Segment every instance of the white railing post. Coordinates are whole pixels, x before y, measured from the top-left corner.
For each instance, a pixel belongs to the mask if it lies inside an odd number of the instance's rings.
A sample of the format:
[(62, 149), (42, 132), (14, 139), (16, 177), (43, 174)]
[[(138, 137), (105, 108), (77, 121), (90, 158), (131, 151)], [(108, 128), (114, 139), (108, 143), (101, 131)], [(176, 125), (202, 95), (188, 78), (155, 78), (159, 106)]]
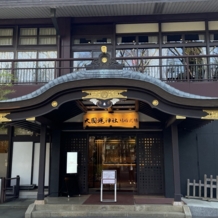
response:
[(205, 173), (204, 178), (204, 198), (207, 198), (207, 175)]
[(193, 197), (195, 197), (195, 189), (196, 183), (195, 185), (195, 180), (193, 180)]
[(210, 179), (210, 197), (212, 200), (213, 196), (213, 176), (211, 174)]
[(187, 179), (187, 195), (189, 198), (190, 194), (190, 181), (191, 180)]

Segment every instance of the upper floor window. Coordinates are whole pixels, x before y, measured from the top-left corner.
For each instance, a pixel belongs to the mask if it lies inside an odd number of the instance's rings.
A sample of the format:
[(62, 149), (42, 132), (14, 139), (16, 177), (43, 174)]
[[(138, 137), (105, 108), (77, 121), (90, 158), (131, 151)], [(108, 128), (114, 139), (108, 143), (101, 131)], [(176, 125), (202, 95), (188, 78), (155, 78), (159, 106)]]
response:
[[(0, 53), (0, 61), (1, 59), (0, 66), (0, 83), (3, 84), (7, 83), (11, 83), (11, 78), (12, 80), (11, 73), (12, 62), (8, 61), (4, 62), (4, 59), (13, 59), (14, 57), (14, 52), (11, 52), (3, 51), (1, 52)], [(0, 128), (1, 130), (1, 126)], [(3, 75), (5, 76), (2, 76)]]
[(210, 33), (210, 42), (217, 42), (218, 40), (218, 32), (214, 32), (216, 33)]
[(118, 45), (123, 44), (136, 44), (136, 36), (121, 36), (123, 37), (120, 36), (118, 37), (117, 38), (117, 43)]
[(53, 28), (39, 28), (39, 44), (42, 45), (55, 45), (56, 43), (56, 30)]
[(143, 44), (152, 43), (157, 44), (158, 42), (158, 37), (156, 36), (142, 35), (144, 36), (138, 36), (138, 44)]
[(8, 131), (8, 128), (5, 128), (4, 126), (0, 124), (0, 135), (7, 135)]
[(168, 35), (164, 35), (163, 38), (163, 42), (164, 44), (169, 43), (181, 43), (182, 41), (182, 34), (166, 34)]
[(32, 131), (31, 133), (31, 131), (16, 127), (15, 126), (14, 132), (14, 136), (21, 135), (31, 135), (32, 137), (33, 133)]
[[(17, 54), (18, 59), (30, 59), (30, 61), (19, 61), (16, 65), (16, 69), (14, 72), (14, 76), (16, 80), (17, 83), (22, 83), (43, 82), (48, 82), (52, 80), (56, 77), (55, 65), (55, 61), (49, 60), (46, 59), (52, 59), (57, 58), (57, 51), (19, 51)], [(31, 61), (31, 59), (37, 59), (37, 58), (41, 59), (45, 59), (46, 60), (37, 61), (35, 60)]]
[(192, 33), (182, 34), (177, 33), (175, 34), (169, 34), (163, 35), (163, 44), (176, 43), (184, 43), (182, 42), (188, 43), (205, 42), (205, 36), (204, 34)]
[(83, 37), (74, 39), (73, 43), (76, 44), (110, 44), (111, 42), (111, 38), (109, 37), (95, 36), (97, 37), (91, 36), (87, 37)]
[(157, 44), (158, 42), (158, 37), (154, 35), (143, 35), (131, 36), (128, 35), (124, 36), (118, 36), (116, 40), (117, 40), (117, 45), (124, 44), (134, 44), (132, 45), (138, 44), (140, 45), (144, 44), (148, 44), (152, 43), (153, 44)]
[(7, 29), (0, 29), (0, 46), (6, 46), (13, 45), (13, 29), (11, 28)]
[(185, 34), (184, 38), (185, 36), (185, 41), (186, 43), (193, 42), (205, 42), (205, 38), (204, 34)]
[[(88, 65), (92, 62), (92, 58), (98, 58), (101, 53), (99, 50), (91, 50), (89, 51), (77, 51), (73, 52), (73, 58), (77, 58), (82, 59), (82, 58), (87, 59), (91, 59), (89, 60), (74, 60), (72, 64), (73, 66), (73, 71), (76, 71), (81, 70), (81, 69), (86, 67), (86, 65)], [(112, 50), (108, 49), (108, 52), (111, 56), (111, 51)]]
[(56, 30), (53, 28), (20, 28), (19, 44), (22, 45), (55, 45), (56, 43)]

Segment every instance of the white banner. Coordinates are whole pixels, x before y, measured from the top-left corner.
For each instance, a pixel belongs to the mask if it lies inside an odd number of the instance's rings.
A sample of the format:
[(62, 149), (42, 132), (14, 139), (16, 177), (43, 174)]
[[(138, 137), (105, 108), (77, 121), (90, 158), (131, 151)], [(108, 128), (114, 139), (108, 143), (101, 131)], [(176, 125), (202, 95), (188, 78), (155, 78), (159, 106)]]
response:
[(77, 164), (78, 166), (77, 162), (78, 158), (78, 153), (76, 152), (67, 152), (67, 172), (65, 173), (69, 174), (73, 173), (77, 173)]

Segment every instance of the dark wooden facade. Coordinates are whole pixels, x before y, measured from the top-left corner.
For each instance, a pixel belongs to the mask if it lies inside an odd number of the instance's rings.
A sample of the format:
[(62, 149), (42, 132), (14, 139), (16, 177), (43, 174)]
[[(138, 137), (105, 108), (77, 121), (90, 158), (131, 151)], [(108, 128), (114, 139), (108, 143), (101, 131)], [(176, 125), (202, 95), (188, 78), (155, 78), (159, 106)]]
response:
[[(200, 137), (206, 141), (213, 138), (208, 144), (209, 154), (212, 155), (217, 143), (216, 131), (213, 131), (216, 126), (218, 103), (218, 95), (217, 76), (217, 52), (210, 52), (218, 46), (218, 29), (210, 28), (210, 22), (218, 22), (218, 13), (196, 13), (194, 14), (162, 14), (126, 16), (76, 17), (71, 16), (33, 19), (8, 19), (0, 20), (0, 29), (13, 29), (12, 44), (0, 46), (1, 64), (1, 69), (10, 71), (16, 78), (13, 82), (13, 88), (17, 91), (9, 95), (10, 98), (24, 96), (38, 90), (33, 96), (12, 101), (0, 102), (0, 114), (5, 113), (3, 123), (8, 127), (8, 133), (0, 136), (0, 140), (9, 142), (7, 177), (11, 176), (13, 142), (22, 141), (40, 142), (40, 157), (38, 191), (37, 200), (44, 200), (45, 153), (46, 143), (50, 142), (52, 146), (50, 153), (51, 157), (50, 162), (49, 191), (51, 196), (59, 196), (60, 190), (63, 186), (66, 168), (65, 161), (67, 151), (79, 151), (81, 155), (79, 173), (79, 187), (82, 193), (88, 193), (87, 177), (88, 165), (87, 157), (88, 143), (88, 137), (90, 133), (96, 134), (100, 132), (114, 134), (115, 128), (83, 128), (82, 122), (64, 122), (69, 119), (87, 111), (93, 109), (91, 104), (87, 105), (81, 100), (85, 95), (82, 90), (96, 89), (101, 90), (126, 89), (125, 97), (130, 101), (134, 101), (134, 105), (127, 105), (126, 110), (133, 108), (137, 111), (159, 121), (155, 122), (140, 122), (139, 129), (132, 129), (116, 128), (121, 135), (128, 133), (137, 135), (137, 166), (138, 194), (161, 194), (167, 197), (174, 197), (174, 201), (181, 201), (181, 196), (185, 194), (185, 184), (187, 178), (201, 178), (203, 174), (215, 174), (218, 164), (215, 158), (209, 162), (213, 170), (200, 158), (207, 149), (202, 143), (196, 148)], [(107, 46), (108, 55), (116, 62), (124, 65), (124, 71), (131, 76), (121, 77), (87, 77), (86, 73), (78, 73), (84, 71), (87, 65), (97, 58), (100, 53), (102, 44)], [(189, 31), (182, 30), (172, 31), (163, 31), (163, 23), (198, 22), (204, 25), (199, 30)], [(144, 24), (156, 24), (157, 31), (133, 32), (117, 31), (118, 25), (137, 25)], [(33, 132), (35, 136), (13, 136), (14, 127), (22, 128)], [(157, 146), (153, 156), (147, 150), (146, 146), (151, 147), (146, 141), (148, 137), (155, 138)], [(143, 168), (155, 155), (159, 166), (155, 168)], [(141, 76), (147, 74), (156, 80), (154, 84), (148, 79), (140, 80)], [(42, 31), (51, 28), (56, 30), (55, 36)], [(21, 31), (32, 28), (36, 33), (26, 34)], [(45, 37), (54, 39), (53, 43), (46, 43)], [(22, 45), (22, 39), (28, 39), (31, 43)], [(97, 75), (103, 73), (99, 68), (92, 75)], [(164, 83), (174, 88), (170, 93), (170, 87), (164, 89)], [(36, 119), (32, 123), (25, 119), (32, 117)], [(51, 106), (54, 101), (58, 103), (57, 107)], [(211, 115), (208, 120), (203, 120), (207, 115)], [(158, 101), (158, 105), (152, 104), (154, 100)], [(0, 38), (10, 38), (10, 34)], [(194, 94), (199, 96), (188, 96), (185, 94)], [(126, 105), (121, 103), (119, 110)], [(68, 77), (73, 77), (68, 81), (64, 80)], [(149, 175), (151, 180), (144, 178)], [(71, 142), (76, 139), (77, 144)], [(192, 166), (189, 170), (189, 161)], [(137, 78), (130, 77), (135, 74)], [(118, 73), (113, 69), (113, 74)], [(39, 91), (42, 86), (44, 91)], [(125, 52), (131, 52), (127, 56)], [(201, 171), (198, 164), (202, 166)], [(0, 83), (5, 84), (4, 80)]]

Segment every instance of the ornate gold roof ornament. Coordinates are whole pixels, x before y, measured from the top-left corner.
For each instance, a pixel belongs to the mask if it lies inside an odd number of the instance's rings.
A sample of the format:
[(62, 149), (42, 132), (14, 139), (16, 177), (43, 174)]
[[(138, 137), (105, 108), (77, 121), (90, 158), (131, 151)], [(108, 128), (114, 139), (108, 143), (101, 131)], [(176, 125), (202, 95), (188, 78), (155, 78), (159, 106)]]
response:
[(58, 106), (58, 102), (56, 101), (52, 101), (51, 105), (53, 106), (51, 107), (57, 107)]
[(127, 90), (84, 90), (81, 92), (87, 93), (88, 95), (84, 97), (81, 98), (86, 99), (90, 99), (95, 98), (104, 100), (108, 99), (119, 98), (125, 99), (128, 97), (120, 93), (127, 92)]
[(177, 115), (176, 114), (176, 119), (181, 119), (179, 120), (183, 119), (187, 119), (186, 118), (185, 116)]
[(10, 122), (11, 120), (12, 119), (8, 119), (6, 116), (11, 113), (0, 113), (0, 123), (3, 122)]
[(218, 118), (218, 110), (203, 110), (203, 112), (207, 112), (205, 113), (209, 114), (203, 117), (200, 118), (202, 119), (206, 119), (217, 120)]
[(122, 99), (126, 99), (128, 97), (120, 93), (128, 91), (126, 90), (84, 90), (81, 92), (84, 92), (88, 94), (87, 96), (81, 98), (83, 99), (87, 99), (100, 108), (105, 108), (103, 109), (109, 108), (113, 105), (115, 104)]
[(107, 47), (106, 46), (102, 46), (101, 49), (102, 54), (103, 53), (107, 53)]
[(26, 118), (26, 121), (35, 121), (35, 117), (29, 117), (31, 118)]
[(159, 102), (159, 101), (155, 99), (155, 100), (152, 101), (152, 105), (154, 106), (158, 106)]
[(107, 47), (106, 46), (102, 46), (101, 48), (101, 52), (102, 52), (97, 59), (93, 59), (93, 60), (90, 65), (85, 65), (86, 69), (87, 70), (104, 69), (123, 69), (124, 65), (119, 63), (114, 59), (112, 59), (110, 55), (107, 51)]

